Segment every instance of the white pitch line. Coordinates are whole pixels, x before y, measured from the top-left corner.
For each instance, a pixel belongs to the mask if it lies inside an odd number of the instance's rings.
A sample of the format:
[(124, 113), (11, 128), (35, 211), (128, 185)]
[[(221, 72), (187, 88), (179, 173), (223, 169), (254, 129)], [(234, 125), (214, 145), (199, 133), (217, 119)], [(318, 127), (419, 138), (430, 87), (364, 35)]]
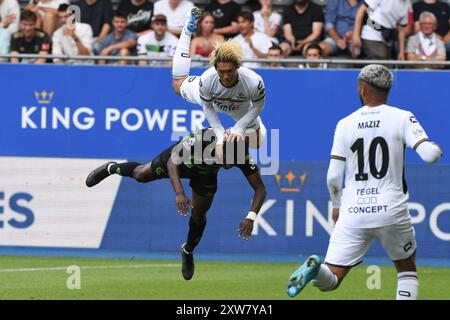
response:
[[(138, 268), (162, 268), (179, 267), (179, 264), (144, 264), (140, 265), (116, 265), (94, 266), (80, 266), (80, 269), (115, 269)], [(67, 270), (69, 266), (65, 267), (54, 267), (32, 268), (28, 268), (6, 269), (0, 269), (0, 272), (6, 272), (4, 273), (13, 272), (25, 272), (44, 271)]]

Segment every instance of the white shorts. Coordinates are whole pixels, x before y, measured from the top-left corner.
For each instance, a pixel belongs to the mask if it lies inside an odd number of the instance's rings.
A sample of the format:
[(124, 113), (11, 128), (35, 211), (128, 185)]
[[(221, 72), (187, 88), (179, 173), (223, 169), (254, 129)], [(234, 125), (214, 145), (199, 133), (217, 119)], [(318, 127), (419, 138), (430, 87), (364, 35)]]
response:
[[(201, 106), (202, 103), (199, 92), (200, 87), (199, 83), (200, 79), (200, 76), (188, 76), (182, 83), (180, 87), (180, 91), (182, 98), (191, 103), (196, 104)], [(260, 144), (261, 146), (266, 139), (267, 134), (267, 130), (260, 117), (258, 116), (253, 126), (252, 124), (244, 133), (250, 133), (254, 130), (260, 129), (259, 135), (261, 139)]]
[(382, 227), (362, 229), (363, 228), (350, 228), (338, 222), (334, 229), (330, 239), (325, 261), (327, 263), (338, 266), (352, 267), (362, 262), (363, 258), (366, 254), (374, 240), (379, 240), (392, 261), (402, 260), (410, 257), (416, 250), (415, 230), (410, 221), (410, 220), (404, 222), (392, 225)]

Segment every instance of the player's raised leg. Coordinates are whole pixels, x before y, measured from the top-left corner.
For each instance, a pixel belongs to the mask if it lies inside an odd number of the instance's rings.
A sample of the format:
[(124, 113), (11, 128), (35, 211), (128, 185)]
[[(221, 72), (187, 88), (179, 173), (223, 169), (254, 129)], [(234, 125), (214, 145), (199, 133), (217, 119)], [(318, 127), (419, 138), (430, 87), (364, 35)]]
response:
[(352, 267), (346, 267), (336, 266), (325, 263), (320, 263), (320, 258), (314, 254), (308, 258), (303, 265), (298, 268), (291, 276), (288, 283), (287, 293), (290, 297), (294, 297), (300, 293), (304, 288), (310, 282), (321, 291), (325, 292), (337, 289), (340, 284)]
[(110, 161), (97, 168), (90, 173), (86, 179), (86, 184), (88, 187), (92, 187), (99, 183), (109, 176), (115, 174), (122, 176), (130, 177), (134, 179), (139, 182), (148, 182), (154, 180), (158, 178), (153, 172), (151, 166), (152, 162), (147, 163), (149, 164), (141, 165), (140, 163), (134, 162), (117, 163), (112, 161)]
[(173, 80), (173, 88), (176, 93), (180, 95), (180, 87), (184, 80), (188, 77), (190, 70), (191, 63), (190, 50), (190, 46), (192, 35), (196, 32), (197, 28), (198, 21), (203, 11), (195, 6), (194, 8), (192, 8), (189, 16), (184, 26), (179, 39), (177, 45), (173, 60), (172, 74)]
[(193, 208), (189, 223), (189, 229), (186, 242), (182, 246), (181, 250), (182, 266), (182, 275), (185, 280), (189, 280), (193, 277), (195, 268), (193, 253), (194, 250), (201, 240), (207, 222), (206, 215), (213, 201), (213, 196), (209, 197), (201, 195), (194, 191), (192, 191), (192, 202)]
[(309, 282), (315, 278), (320, 269), (321, 261), (319, 257), (315, 255), (308, 258), (297, 270), (293, 272), (289, 279), (288, 284), (287, 292), (290, 297), (294, 297), (300, 293)]

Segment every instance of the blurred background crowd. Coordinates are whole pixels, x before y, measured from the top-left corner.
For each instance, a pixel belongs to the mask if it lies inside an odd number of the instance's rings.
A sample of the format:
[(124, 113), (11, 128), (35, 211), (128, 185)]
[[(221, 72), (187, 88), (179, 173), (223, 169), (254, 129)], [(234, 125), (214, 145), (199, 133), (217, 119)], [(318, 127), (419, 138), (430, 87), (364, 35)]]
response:
[[(159, 0), (155, 1), (145, 0), (0, 0), (0, 55), (13, 54), (23, 54), (56, 55), (51, 60), (46, 56), (36, 59), (26, 59), (18, 57), (0, 59), (4, 63), (46, 63), (148, 65), (153, 66), (170, 65), (183, 25), (191, 8), (196, 6), (206, 10), (199, 22), (198, 31), (191, 44), (191, 53), (194, 59), (207, 58), (216, 42), (231, 39), (241, 43), (246, 60), (272, 59), (271, 63), (247, 62), (245, 66), (280, 68), (286, 67), (307, 68), (328, 68), (326, 63), (287, 64), (283, 58), (302, 58), (310, 60), (331, 59), (362, 59), (428, 61), (446, 61), (450, 48), (450, 0), (364, 0)], [(106, 60), (88, 59), (94, 55), (119, 57), (136, 56), (142, 59)], [(85, 60), (65, 59), (61, 56), (86, 56)], [(193, 66), (205, 66), (207, 62), (198, 60)]]

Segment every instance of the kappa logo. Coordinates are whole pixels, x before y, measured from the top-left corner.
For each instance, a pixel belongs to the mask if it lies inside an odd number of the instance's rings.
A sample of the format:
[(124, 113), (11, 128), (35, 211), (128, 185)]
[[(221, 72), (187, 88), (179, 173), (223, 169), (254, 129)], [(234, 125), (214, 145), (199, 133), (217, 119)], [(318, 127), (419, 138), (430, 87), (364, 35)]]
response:
[(418, 122), (415, 117), (416, 116), (410, 116), (410, 118), (409, 119), (412, 124), (418, 123)]
[[(279, 190), (282, 192), (300, 192), (303, 188), (307, 180), (308, 176), (308, 172), (305, 172), (297, 176), (292, 170), (289, 170), (286, 174), (282, 175), (277, 172), (274, 176), (277, 184), (279, 186)], [(287, 180), (287, 184), (283, 181)]]

